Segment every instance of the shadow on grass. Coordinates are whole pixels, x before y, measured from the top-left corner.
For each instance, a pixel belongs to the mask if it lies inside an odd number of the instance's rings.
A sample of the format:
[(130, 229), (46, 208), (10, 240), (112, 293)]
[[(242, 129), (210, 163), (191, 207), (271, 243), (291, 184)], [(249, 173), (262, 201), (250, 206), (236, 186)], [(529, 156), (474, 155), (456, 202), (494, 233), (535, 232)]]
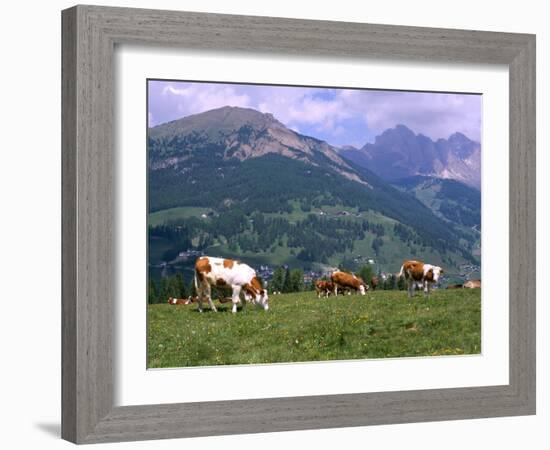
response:
[[(217, 312), (222, 313), (231, 313), (232, 307), (230, 306), (216, 306), (217, 310)], [(203, 307), (203, 310), (201, 314), (209, 313), (213, 313), (215, 312), (208, 307)], [(198, 309), (196, 307), (191, 311), (194, 313), (199, 313)], [(242, 307), (238, 305), (237, 310), (237, 312), (242, 311)]]

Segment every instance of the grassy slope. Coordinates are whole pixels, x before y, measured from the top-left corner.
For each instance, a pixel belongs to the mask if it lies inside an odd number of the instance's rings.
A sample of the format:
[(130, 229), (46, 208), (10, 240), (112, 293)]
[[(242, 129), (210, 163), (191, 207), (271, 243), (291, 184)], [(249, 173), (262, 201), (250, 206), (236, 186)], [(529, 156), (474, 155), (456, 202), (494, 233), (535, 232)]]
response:
[[(383, 270), (394, 272), (398, 271), (402, 260), (411, 257), (417, 257), (447, 267), (438, 254), (430, 249), (421, 250), (417, 248), (418, 252), (416, 256), (411, 253), (408, 245), (401, 241), (391, 230), (396, 221), (374, 211), (368, 211), (361, 214), (362, 218), (368, 219), (371, 223), (382, 224), (386, 226), (386, 234), (383, 238), (384, 244), (381, 249), (380, 257), (376, 258), (372, 248), (373, 234), (368, 233), (365, 239), (356, 241), (353, 251), (344, 254), (338, 253), (329, 258), (328, 265), (338, 266), (344, 258), (350, 258), (357, 255), (369, 256), (374, 258), (381, 263)], [(225, 244), (217, 243), (205, 251), (213, 255), (240, 258), (249, 263), (257, 265), (262, 264), (279, 265), (288, 264), (295, 268), (304, 265), (290, 251), (287, 246), (276, 246), (275, 252), (262, 252), (258, 253), (246, 252), (231, 252)], [(199, 217), (203, 213), (208, 212), (209, 208), (189, 207), (179, 207), (160, 211), (149, 214), (149, 225), (158, 225), (180, 218)], [(303, 212), (298, 202), (292, 201), (293, 211), (289, 213), (264, 214), (269, 217), (281, 217), (293, 223), (305, 219), (310, 212)], [(150, 262), (154, 264), (161, 262), (162, 253), (169, 248), (163, 240), (155, 240), (150, 247)], [(357, 213), (357, 209), (338, 205), (322, 207), (324, 211), (332, 215), (343, 210), (353, 213)], [(452, 253), (452, 259), (458, 263), (463, 263), (464, 259), (460, 255)], [(357, 219), (349, 215), (346, 219), (352, 221)], [(296, 254), (300, 251), (296, 250)]]
[(199, 314), (194, 306), (148, 305), (148, 337), (147, 341), (148, 367), (173, 367), (334, 360), (414, 356), (477, 354), (481, 352), (480, 331), (480, 290), (439, 290), (426, 300), (420, 293), (410, 302), (404, 291), (378, 291), (363, 297), (358, 295), (318, 300), (313, 292), (272, 296), (268, 313), (249, 305), (235, 315), (231, 314), (229, 304), (220, 305), (218, 314), (209, 311)]
[(195, 207), (174, 207), (176, 208), (171, 208), (154, 212), (148, 215), (148, 225), (152, 226), (156, 226), (168, 223), (173, 220), (182, 219), (193, 217), (200, 217), (204, 213), (208, 213), (210, 210), (210, 208)]

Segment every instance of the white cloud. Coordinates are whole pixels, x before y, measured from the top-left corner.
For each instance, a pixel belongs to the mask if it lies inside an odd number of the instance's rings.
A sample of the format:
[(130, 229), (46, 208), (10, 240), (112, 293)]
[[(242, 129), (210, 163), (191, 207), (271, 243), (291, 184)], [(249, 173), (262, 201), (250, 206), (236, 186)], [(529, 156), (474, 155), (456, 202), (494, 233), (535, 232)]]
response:
[[(355, 133), (363, 126), (372, 134), (377, 135), (397, 124), (404, 124), (417, 133), (422, 133), (433, 139), (448, 138), (450, 134), (459, 131), (476, 140), (480, 140), (481, 122), (481, 101), (479, 96), (411, 92), (307, 88), (299, 87), (240, 85), (227, 84), (171, 82), (163, 86), (161, 97), (165, 98), (164, 107), (177, 112), (177, 118), (228, 105), (254, 108), (264, 112), (272, 113), (280, 121), (291, 128), (304, 131), (315, 131), (328, 137), (334, 136), (340, 143), (353, 125)], [(166, 120), (164, 113), (161, 120)]]
[(337, 124), (343, 120), (351, 118), (352, 116), (351, 112), (345, 109), (343, 103), (338, 99), (332, 99), (320, 98), (315, 94), (325, 90), (306, 88), (297, 88), (271, 87), (264, 90), (261, 94), (261, 99), (258, 105), (258, 109), (263, 112), (270, 112), (280, 121), (291, 127), (308, 125), (327, 132), (334, 132), (337, 128)]
[(250, 97), (245, 94), (239, 94), (234, 87), (226, 85), (208, 84), (200, 84), (191, 84), (185, 87), (177, 88), (171, 85), (165, 86), (162, 92), (162, 96), (172, 96), (177, 99), (177, 109), (182, 116), (191, 114), (195, 114), (228, 105), (232, 106), (251, 107), (251, 102)]
[(364, 119), (368, 127), (376, 135), (398, 124), (404, 124), (415, 132), (423, 134), (433, 139), (448, 138), (452, 133), (459, 131), (476, 140), (480, 140), (481, 120), (481, 102), (479, 96), (471, 95), (410, 92), (370, 91), (348, 91), (340, 92), (340, 97), (345, 100), (345, 107)]
[[(256, 95), (252, 95), (253, 102), (257, 101), (257, 108), (263, 112), (270, 112), (286, 125), (300, 127), (309, 126), (318, 131), (338, 136), (345, 134), (346, 128), (342, 121), (355, 118), (355, 126), (360, 126), (361, 120), (375, 136), (398, 124), (404, 124), (415, 132), (424, 134), (433, 139), (448, 138), (450, 134), (459, 131), (476, 140), (480, 139), (481, 102), (479, 96), (410, 92), (354, 90), (330, 90), (331, 96), (326, 96), (327, 90), (303, 88), (265, 87), (258, 90)], [(326, 94), (322, 97), (318, 95), (321, 91)]]

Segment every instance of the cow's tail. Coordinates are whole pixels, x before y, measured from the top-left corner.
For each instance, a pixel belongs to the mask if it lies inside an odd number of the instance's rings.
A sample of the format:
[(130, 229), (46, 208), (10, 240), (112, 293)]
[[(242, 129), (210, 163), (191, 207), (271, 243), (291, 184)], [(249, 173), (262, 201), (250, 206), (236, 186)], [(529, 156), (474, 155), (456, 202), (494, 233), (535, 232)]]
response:
[(402, 265), (400, 271), (398, 275), (399, 278), (404, 276), (404, 265)]
[(198, 295), (199, 290), (198, 281), (198, 276), (196, 268), (194, 271), (194, 283), (195, 289)]

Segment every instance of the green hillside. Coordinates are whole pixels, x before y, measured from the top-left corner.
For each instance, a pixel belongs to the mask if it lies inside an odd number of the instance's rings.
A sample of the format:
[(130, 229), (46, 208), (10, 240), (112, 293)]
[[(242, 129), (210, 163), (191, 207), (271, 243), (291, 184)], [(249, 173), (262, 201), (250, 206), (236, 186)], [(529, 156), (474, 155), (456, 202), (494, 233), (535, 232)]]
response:
[[(169, 210), (166, 216), (170, 218), (164, 225), (151, 226), (149, 233), (149, 263), (155, 267), (165, 262), (169, 271), (182, 270), (188, 279), (192, 276), (192, 267), (195, 258), (179, 258), (179, 253), (194, 248), (200, 248), (207, 254), (240, 259), (255, 266), (264, 265), (277, 266), (282, 265), (320, 271), (340, 266), (355, 270), (371, 259), (376, 260), (376, 271), (397, 272), (404, 257), (421, 257), (450, 269), (470, 261), (461, 254), (447, 250), (443, 255), (432, 247), (423, 245), (421, 239), (412, 229), (405, 227), (399, 222), (374, 211), (359, 212), (356, 208), (350, 208), (340, 205), (318, 207), (309, 209), (305, 205), (294, 202), (290, 211), (270, 214), (263, 214), (256, 211), (248, 215), (228, 214), (204, 216), (203, 208), (185, 207)], [(151, 273), (155, 279), (160, 275), (160, 270), (152, 268)], [(158, 221), (163, 211), (150, 214)], [(402, 235), (402, 230), (407, 230), (407, 235)]]
[(469, 228), (481, 229), (481, 195), (480, 191), (455, 180), (419, 176), (415, 176), (394, 182), (395, 186), (403, 190), (412, 194), (441, 218), (454, 224)]

